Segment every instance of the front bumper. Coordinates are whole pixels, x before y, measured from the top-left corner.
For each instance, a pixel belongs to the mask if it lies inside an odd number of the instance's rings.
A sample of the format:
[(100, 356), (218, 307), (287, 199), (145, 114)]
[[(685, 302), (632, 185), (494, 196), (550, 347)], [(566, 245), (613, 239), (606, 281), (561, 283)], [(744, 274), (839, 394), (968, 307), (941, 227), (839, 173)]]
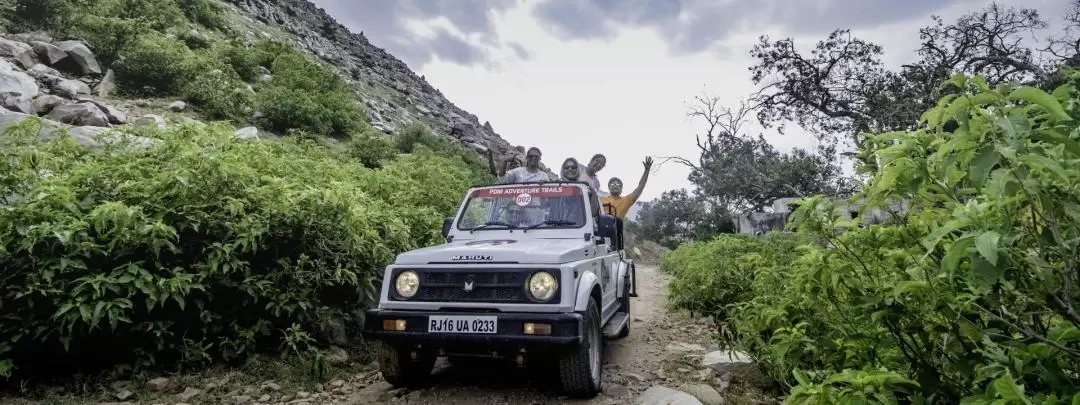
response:
[[(539, 345), (560, 345), (581, 343), (583, 334), (583, 316), (578, 313), (518, 313), (458, 312), (372, 309), (366, 311), (363, 334), (369, 338), (394, 343), (412, 344), (425, 343), (437, 346), (441, 344), (454, 344)], [(483, 334), (432, 332), (428, 332), (428, 317), (431, 315), (497, 316), (498, 321), (496, 333)], [(529, 322), (551, 324), (551, 333), (546, 335), (528, 335), (524, 333), (524, 324)], [(406, 320), (405, 331), (383, 330), (383, 320)]]

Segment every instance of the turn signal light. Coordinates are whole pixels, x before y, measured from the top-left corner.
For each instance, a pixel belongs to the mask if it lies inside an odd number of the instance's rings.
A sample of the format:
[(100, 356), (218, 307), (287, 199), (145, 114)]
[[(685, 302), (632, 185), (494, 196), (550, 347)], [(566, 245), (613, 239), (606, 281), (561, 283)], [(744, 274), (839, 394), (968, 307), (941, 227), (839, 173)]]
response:
[(406, 328), (406, 320), (397, 319), (399, 320), (383, 320), (383, 329), (385, 330), (400, 331), (404, 331)]
[(552, 329), (550, 324), (540, 323), (524, 323), (524, 334), (529, 335), (550, 335)]

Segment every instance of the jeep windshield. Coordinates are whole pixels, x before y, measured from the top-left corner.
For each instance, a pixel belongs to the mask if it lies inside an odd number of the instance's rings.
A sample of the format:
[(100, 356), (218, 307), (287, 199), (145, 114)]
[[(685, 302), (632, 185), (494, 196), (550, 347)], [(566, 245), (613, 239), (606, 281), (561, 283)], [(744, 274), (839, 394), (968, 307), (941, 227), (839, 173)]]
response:
[(523, 230), (556, 228), (561, 229), (582, 227), (586, 224), (585, 205), (581, 188), (567, 185), (529, 185), (510, 185), (477, 189), (472, 191), (468, 197), (457, 225), (458, 230), (475, 231), (517, 229)]

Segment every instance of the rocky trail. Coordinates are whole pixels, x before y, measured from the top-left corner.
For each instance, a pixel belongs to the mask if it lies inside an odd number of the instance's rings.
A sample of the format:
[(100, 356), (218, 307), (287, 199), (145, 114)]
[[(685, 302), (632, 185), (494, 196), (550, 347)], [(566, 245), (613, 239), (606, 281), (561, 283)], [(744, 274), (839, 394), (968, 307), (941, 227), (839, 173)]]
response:
[[(559, 394), (557, 382), (550, 371), (498, 362), (481, 363), (466, 369), (457, 369), (441, 359), (436, 365), (432, 384), (422, 389), (395, 389), (382, 379), (374, 363), (353, 364), (326, 384), (298, 383), (288, 373), (296, 371), (269, 367), (154, 379), (142, 385), (120, 382), (101, 388), (98, 395), (52, 395), (44, 400), (0, 398), (0, 402), (17, 405), (68, 404), (131, 405), (139, 404), (170, 405), (222, 404), (231, 405), (267, 405), (271, 404), (342, 405), (406, 404), (429, 405), (483, 404), (492, 405), (593, 404), (689, 405), (747, 404), (762, 405), (776, 403), (776, 399), (761, 392), (753, 365), (748, 360), (719, 351), (710, 337), (711, 320), (691, 318), (685, 314), (669, 312), (665, 307), (668, 277), (653, 265), (638, 265), (638, 297), (632, 301), (632, 328), (629, 337), (607, 342), (604, 355), (604, 393), (590, 400), (574, 400)], [(350, 362), (339, 358), (338, 363)]]

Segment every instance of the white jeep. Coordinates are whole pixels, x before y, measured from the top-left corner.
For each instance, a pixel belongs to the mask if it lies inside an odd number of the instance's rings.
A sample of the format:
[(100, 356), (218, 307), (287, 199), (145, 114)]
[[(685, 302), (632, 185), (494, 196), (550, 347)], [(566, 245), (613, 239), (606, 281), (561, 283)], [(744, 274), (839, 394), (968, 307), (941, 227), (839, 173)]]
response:
[(385, 269), (378, 306), (366, 312), (364, 334), (377, 342), (377, 356), (383, 377), (395, 387), (419, 384), (430, 376), (436, 357), (445, 356), (454, 364), (478, 357), (513, 359), (519, 366), (553, 360), (566, 395), (589, 398), (601, 392), (603, 339), (627, 337), (630, 326), (630, 298), (635, 296), (635, 264), (623, 256), (620, 220), (601, 211), (598, 196), (585, 182), (548, 182), (475, 187), (469, 190), (455, 217), (445, 219), (442, 230), (447, 243), (402, 253)]

